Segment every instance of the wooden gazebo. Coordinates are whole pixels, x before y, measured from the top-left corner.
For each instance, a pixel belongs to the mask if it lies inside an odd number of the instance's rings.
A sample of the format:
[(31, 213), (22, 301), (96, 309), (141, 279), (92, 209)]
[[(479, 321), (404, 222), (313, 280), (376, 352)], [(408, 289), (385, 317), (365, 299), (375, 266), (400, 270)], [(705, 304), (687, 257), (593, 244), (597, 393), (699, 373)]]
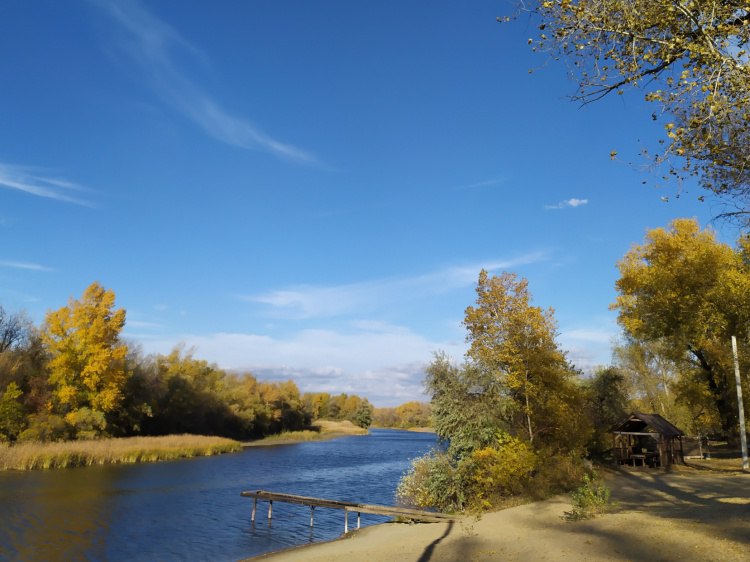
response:
[(683, 455), (682, 437), (686, 434), (658, 414), (647, 414), (634, 412), (627, 419), (612, 428), (613, 440), (613, 454), (615, 461), (619, 464), (629, 464), (656, 467), (668, 467), (677, 462), (684, 462)]

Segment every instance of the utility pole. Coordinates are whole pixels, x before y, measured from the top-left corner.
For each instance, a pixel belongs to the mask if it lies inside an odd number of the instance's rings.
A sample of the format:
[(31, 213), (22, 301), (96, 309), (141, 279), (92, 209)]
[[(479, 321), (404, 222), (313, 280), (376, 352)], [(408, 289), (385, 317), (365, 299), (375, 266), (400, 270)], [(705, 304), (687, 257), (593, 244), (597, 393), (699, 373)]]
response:
[(736, 383), (736, 389), (738, 400), (741, 445), (742, 449), (743, 471), (748, 471), (750, 468), (750, 464), (748, 460), (748, 450), (744, 414), (744, 410), (741, 383), (736, 338), (733, 334), (731, 337), (734, 363)]

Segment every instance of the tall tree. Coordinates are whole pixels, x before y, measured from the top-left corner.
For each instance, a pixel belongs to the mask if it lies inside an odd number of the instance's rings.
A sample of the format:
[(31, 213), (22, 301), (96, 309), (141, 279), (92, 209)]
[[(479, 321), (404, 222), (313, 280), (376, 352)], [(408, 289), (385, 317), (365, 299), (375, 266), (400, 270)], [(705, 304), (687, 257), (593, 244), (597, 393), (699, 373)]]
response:
[[(723, 431), (731, 436), (737, 434), (737, 409), (731, 353), (730, 337), (735, 334), (742, 343), (747, 341), (750, 318), (750, 263), (747, 239), (742, 239), (737, 250), (718, 241), (713, 231), (700, 229), (696, 220), (679, 219), (672, 222), (669, 229), (658, 228), (648, 232), (645, 243), (631, 249), (619, 263), (620, 277), (616, 284), (619, 295), (612, 307), (619, 312), (618, 321), (629, 336), (637, 340), (662, 341), (664, 351), (673, 361), (699, 370), (703, 384), (712, 397)], [(747, 345), (741, 354), (747, 358)]]
[(750, 5), (744, 0), (544, 0), (529, 4), (529, 9), (540, 17), (538, 39), (530, 41), (535, 48), (569, 60), (580, 88), (573, 98), (586, 103), (629, 88), (642, 88), (646, 99), (656, 104), (653, 120), (666, 113), (665, 135), (656, 158), (657, 162), (669, 161), (672, 176), (698, 175), (703, 186), (721, 195), (728, 195), (735, 208), (726, 213), (747, 216), (750, 211), (750, 97), (750, 57), (746, 49), (750, 38)]
[(94, 282), (85, 290), (80, 300), (71, 299), (67, 306), (48, 313), (40, 335), (50, 354), (48, 366), (53, 390), (55, 405), (71, 425), (79, 423), (84, 412), (95, 420), (98, 431), (104, 431), (106, 425), (105, 416), (119, 407), (123, 398), (123, 389), (128, 377), (124, 362), (129, 348), (120, 340), (120, 333), (125, 325), (125, 309), (115, 309), (115, 293)]
[(582, 396), (574, 382), (577, 373), (570, 365), (556, 341), (556, 326), (553, 310), (532, 306), (527, 280), (510, 273), (490, 277), (483, 269), (478, 278), (476, 306), (467, 307), (464, 323), (468, 330), (467, 339), (470, 345), (467, 355), (474, 361), (485, 366), (498, 378), (501, 386), (516, 405), (523, 418), (514, 421), (518, 430), (522, 425), (530, 443), (534, 443), (538, 439), (544, 444), (566, 448), (587, 437), (587, 430), (574, 424), (581, 417), (576, 415)]

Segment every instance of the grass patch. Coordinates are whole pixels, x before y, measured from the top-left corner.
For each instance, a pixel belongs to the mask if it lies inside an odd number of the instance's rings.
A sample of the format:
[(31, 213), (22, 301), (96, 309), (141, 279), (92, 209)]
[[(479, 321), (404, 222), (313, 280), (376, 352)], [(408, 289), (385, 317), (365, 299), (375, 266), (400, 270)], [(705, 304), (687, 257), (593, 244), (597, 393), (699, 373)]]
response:
[(158, 437), (139, 437), (45, 443), (27, 442), (12, 445), (0, 444), (0, 470), (30, 470), (113, 464), (127, 464), (168, 460), (200, 456), (208, 456), (239, 451), (241, 447), (240, 443), (226, 438), (192, 435), (173, 435)]
[(265, 438), (244, 444), (246, 446), (260, 446), (279, 445), (332, 439), (338, 437), (353, 435), (365, 435), (369, 433), (367, 429), (359, 427), (349, 421), (318, 420), (307, 430), (283, 432), (279, 434), (269, 436)]

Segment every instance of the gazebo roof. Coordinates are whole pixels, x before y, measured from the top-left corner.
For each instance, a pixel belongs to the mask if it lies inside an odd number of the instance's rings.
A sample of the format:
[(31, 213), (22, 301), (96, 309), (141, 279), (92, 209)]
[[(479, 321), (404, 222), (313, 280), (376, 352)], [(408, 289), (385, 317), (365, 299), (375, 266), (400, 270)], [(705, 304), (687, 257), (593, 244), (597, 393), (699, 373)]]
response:
[[(611, 433), (619, 433), (624, 434), (633, 433), (637, 434), (646, 432), (653, 433), (658, 433), (667, 438), (672, 438), (684, 436), (684, 432), (659, 415), (634, 412), (625, 420), (611, 429)], [(652, 431), (647, 431), (650, 427)]]

